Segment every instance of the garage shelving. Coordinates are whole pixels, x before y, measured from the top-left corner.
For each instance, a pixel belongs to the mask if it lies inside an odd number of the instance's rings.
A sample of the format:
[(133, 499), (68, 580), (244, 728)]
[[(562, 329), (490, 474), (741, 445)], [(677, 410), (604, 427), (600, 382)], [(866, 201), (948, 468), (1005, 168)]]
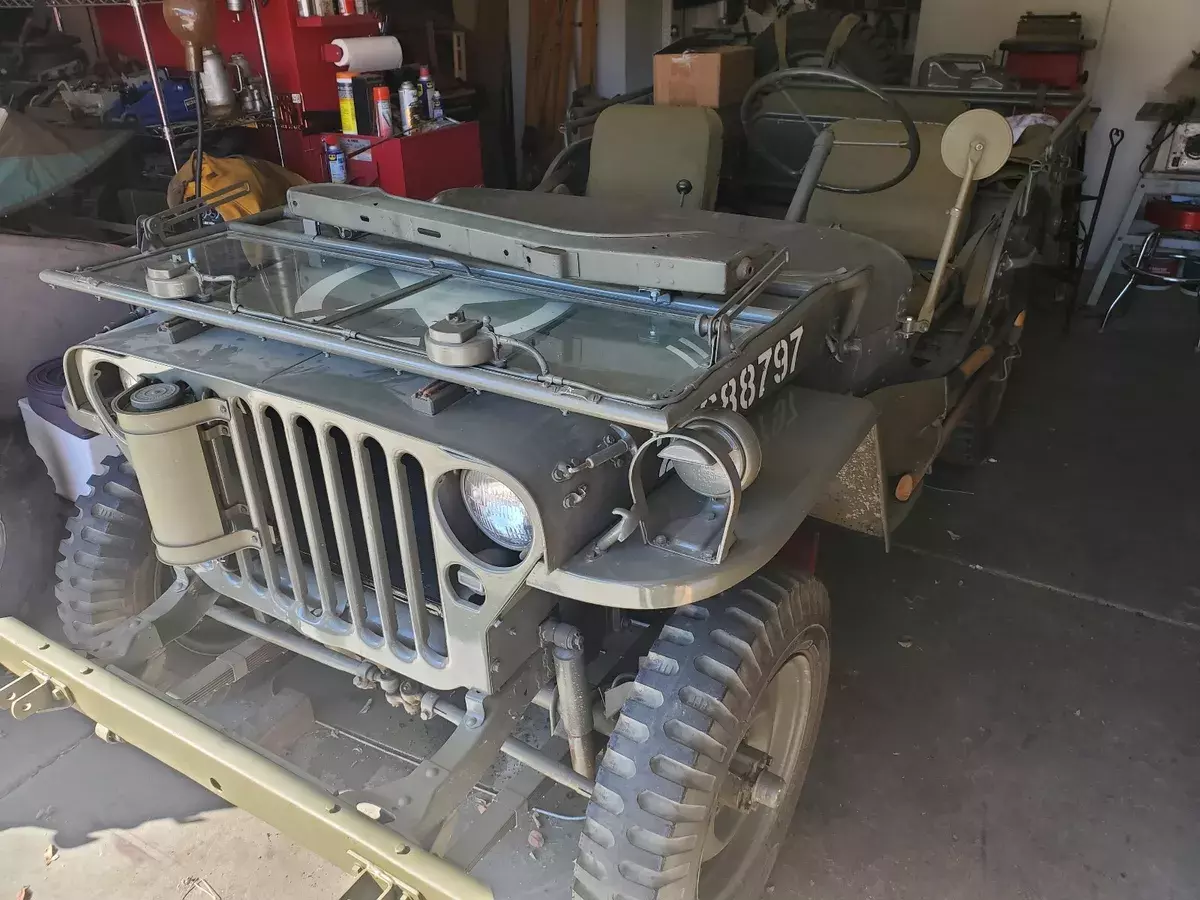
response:
[[(158, 70), (145, 26), (143, 7), (147, 5), (160, 5), (162, 0), (0, 0), (0, 8), (30, 8), (47, 4), (54, 13), (56, 23), (61, 30), (62, 24), (57, 12), (59, 8), (126, 6), (131, 7), (136, 22), (148, 69), (152, 76), (151, 84), (162, 125), (147, 129), (153, 133), (161, 135), (166, 144), (173, 167), (178, 170), (179, 162), (175, 138), (193, 135), (196, 129), (195, 123), (168, 123), (161, 86), (157, 74)], [(252, 13), (269, 107), (269, 111), (262, 116), (244, 117), (220, 124), (221, 128), (238, 124), (257, 125), (270, 123), (273, 127), (280, 163), (283, 164), (284, 158), (276, 101), (272, 83), (258, 0), (246, 0)]]

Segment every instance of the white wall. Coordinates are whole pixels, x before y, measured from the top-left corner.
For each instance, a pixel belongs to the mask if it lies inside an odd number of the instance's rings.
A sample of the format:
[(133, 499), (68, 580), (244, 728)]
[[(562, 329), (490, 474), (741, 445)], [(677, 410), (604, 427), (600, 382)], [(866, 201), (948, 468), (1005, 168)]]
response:
[[(1014, 35), (1019, 17), (1031, 9), (1039, 13), (1054, 14), (1077, 12), (1083, 16), (1086, 36), (1100, 39), (1112, 0), (961, 0), (923, 0), (916, 44), (915, 59), (917, 65), (930, 55), (942, 53), (994, 53), (1001, 41)], [(1143, 6), (1157, 6), (1165, 0), (1140, 1)]]
[[(1139, 177), (1138, 168), (1154, 126), (1135, 122), (1136, 113), (1145, 101), (1155, 98), (1171, 75), (1190, 58), (1190, 51), (1200, 48), (1200, 0), (1042, 0), (1032, 5), (1029, 0), (924, 0), (917, 40), (916, 64), (931, 54), (948, 52), (991, 53), (1001, 40), (1014, 34), (1017, 20), (1031, 5), (1046, 13), (1078, 11), (1084, 16), (1086, 35), (1102, 42), (1084, 61), (1091, 75), (1088, 87), (1102, 111), (1092, 133), (1088, 152), (1086, 192), (1095, 193), (1106, 161), (1111, 128), (1124, 128), (1127, 136), (1117, 157), (1089, 262), (1094, 265), (1104, 253)], [(1091, 204), (1085, 207), (1085, 215), (1091, 216)]]
[(1177, 70), (1191, 59), (1191, 51), (1200, 48), (1200, 2), (1193, 0), (1114, 0), (1108, 29), (1091, 86), (1102, 111), (1091, 136), (1088, 159), (1089, 193), (1099, 184), (1109, 146), (1109, 131), (1116, 126), (1125, 130), (1126, 137), (1118, 153), (1092, 251), (1090, 264), (1096, 265), (1105, 252), (1139, 178), (1139, 167), (1155, 125), (1135, 122), (1136, 113), (1147, 100), (1160, 98), (1163, 86)]

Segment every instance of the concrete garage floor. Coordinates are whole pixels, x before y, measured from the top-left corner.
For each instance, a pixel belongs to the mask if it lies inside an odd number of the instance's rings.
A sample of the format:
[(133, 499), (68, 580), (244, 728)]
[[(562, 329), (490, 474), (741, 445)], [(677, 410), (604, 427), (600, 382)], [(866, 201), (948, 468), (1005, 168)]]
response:
[[(834, 672), (821, 738), (801, 803), (772, 881), (772, 898), (1155, 898), (1200, 898), (1200, 717), (1195, 700), (1200, 668), (1200, 571), (1193, 560), (1200, 541), (1200, 425), (1191, 410), (1200, 391), (1200, 360), (1190, 352), (1199, 325), (1192, 305), (1148, 293), (1134, 314), (1101, 337), (1086, 320), (1064, 341), (1049, 313), (1034, 319), (990, 465), (971, 472), (934, 471), (920, 506), (898, 532), (892, 554), (867, 539), (826, 527), (822, 534), (820, 570), (834, 599)], [(129, 747), (101, 744), (78, 716), (62, 712), (18, 724), (0, 717), (0, 899), (29, 884), (36, 898), (329, 898), (345, 888), (347, 877), (265, 826)], [(499, 894), (563, 898), (577, 825), (546, 824), (548, 843), (536, 862), (516, 832), (485, 863), (483, 871), (504, 872)], [(53, 841), (58, 857), (47, 864), (44, 853)]]

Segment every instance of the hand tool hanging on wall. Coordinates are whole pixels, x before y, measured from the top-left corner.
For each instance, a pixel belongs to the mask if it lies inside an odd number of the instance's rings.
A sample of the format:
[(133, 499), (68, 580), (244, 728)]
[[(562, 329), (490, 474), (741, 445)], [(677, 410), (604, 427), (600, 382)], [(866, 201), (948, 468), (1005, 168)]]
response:
[[(1095, 201), (1089, 226), (1085, 237), (1076, 271), (1081, 274), (1085, 270), (1091, 246), (1094, 238), (1099, 216), (1119, 147), (1125, 139), (1125, 130), (1118, 128), (1112, 128), (1109, 134), (1110, 146), (1102, 178), (1095, 197), (1084, 197), (1084, 201)], [(1067, 312), (1063, 330), (1068, 330), (1077, 302), (1082, 279), (1076, 285), (1076, 294), (1067, 305)]]

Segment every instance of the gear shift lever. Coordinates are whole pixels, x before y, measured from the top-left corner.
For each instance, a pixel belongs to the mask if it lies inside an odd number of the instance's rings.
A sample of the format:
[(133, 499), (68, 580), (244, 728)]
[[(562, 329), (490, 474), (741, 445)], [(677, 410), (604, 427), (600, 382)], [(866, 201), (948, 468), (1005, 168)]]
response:
[(693, 191), (693, 185), (688, 179), (680, 179), (676, 185), (676, 190), (680, 197), (679, 207), (683, 208), (687, 196)]

